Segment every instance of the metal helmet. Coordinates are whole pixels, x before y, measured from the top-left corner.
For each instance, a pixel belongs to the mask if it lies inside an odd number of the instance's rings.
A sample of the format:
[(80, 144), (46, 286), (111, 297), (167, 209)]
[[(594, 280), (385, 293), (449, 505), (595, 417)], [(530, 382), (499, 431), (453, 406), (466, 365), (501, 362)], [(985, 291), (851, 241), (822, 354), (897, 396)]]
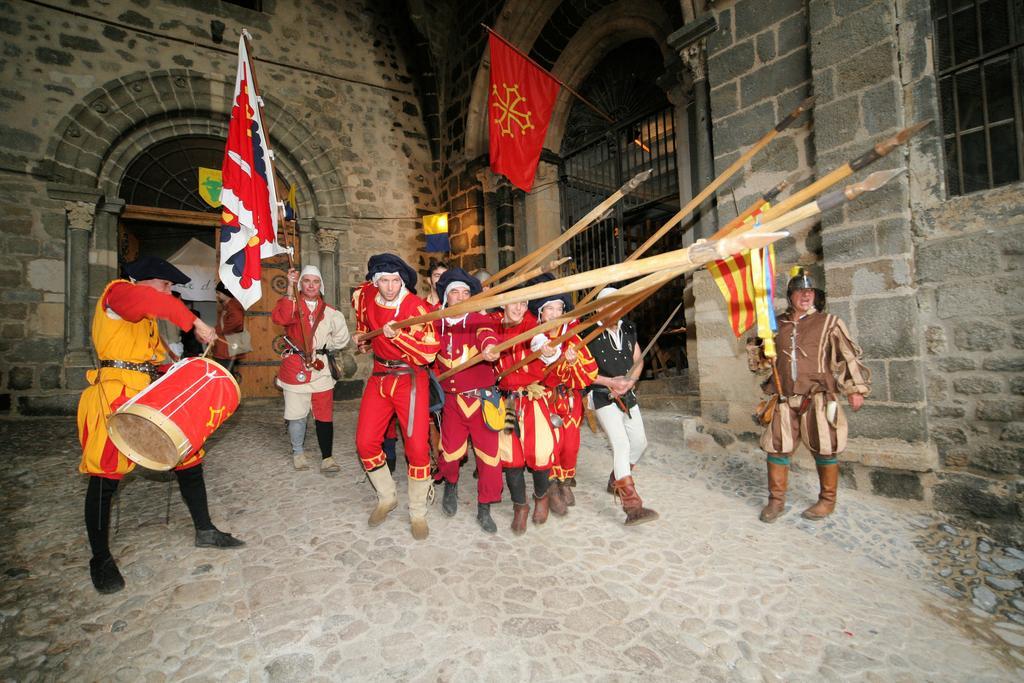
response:
[(790, 277), (787, 287), (787, 300), (789, 300), (793, 293), (799, 290), (810, 289), (815, 292), (815, 298), (814, 305), (817, 310), (824, 311), (826, 304), (826, 295), (823, 289), (816, 287), (813, 279), (804, 267), (798, 265), (791, 268), (789, 273)]

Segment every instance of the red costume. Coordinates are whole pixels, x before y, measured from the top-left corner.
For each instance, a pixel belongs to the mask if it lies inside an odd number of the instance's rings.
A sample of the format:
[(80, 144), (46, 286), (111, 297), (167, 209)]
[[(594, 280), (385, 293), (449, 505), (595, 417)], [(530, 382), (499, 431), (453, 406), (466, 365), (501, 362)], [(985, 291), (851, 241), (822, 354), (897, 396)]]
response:
[[(361, 401), (356, 436), (357, 452), (366, 471), (374, 470), (384, 464), (386, 457), (381, 447), (389, 423), (396, 414), (402, 430), (410, 480), (426, 480), (430, 473), (428, 439), (429, 417), (429, 386), (426, 366), (433, 362), (440, 346), (432, 324), (422, 324), (399, 330), (392, 340), (381, 334), (371, 340), (374, 364)], [(366, 282), (353, 293), (352, 304), (356, 317), (357, 332), (361, 334), (380, 328), (386, 323), (426, 314), (430, 308), (416, 295), (404, 289), (393, 302), (384, 302), (373, 284)]]
[(223, 305), (218, 316), (218, 322), (215, 330), (218, 336), (212, 351), (212, 355), (215, 359), (227, 361), (232, 358), (227, 344), (223, 339), (224, 335), (244, 332), (244, 309), (237, 299), (229, 297)]
[[(528, 466), (531, 470), (548, 470), (554, 465), (554, 453), (557, 447), (558, 434), (551, 424), (551, 414), (543, 383), (544, 364), (537, 359), (500, 380), (499, 387), (506, 396), (506, 401), (511, 401), (517, 421), (517, 433), (512, 434), (502, 433), (500, 440), (501, 457), (505, 468)], [(511, 367), (531, 353), (530, 340), (526, 339), (500, 355), (497, 365), (499, 373)], [(537, 319), (527, 311), (518, 325), (506, 326), (499, 322), (498, 327), (502, 340), (510, 339), (537, 326)]]
[[(590, 352), (578, 335), (574, 335), (558, 347), (563, 355), (568, 345), (572, 345), (577, 351), (575, 362), (569, 364), (563, 356), (557, 359), (544, 379), (544, 385), (548, 390), (548, 400), (553, 414), (558, 415), (562, 420), (552, 473), (553, 477), (561, 481), (574, 478), (580, 445), (580, 431), (583, 414), (582, 390), (591, 385), (598, 377), (598, 365)], [(552, 339), (562, 334), (562, 330), (557, 329), (546, 333)]]
[[(482, 362), (465, 369), (441, 382), (446, 395), (441, 421), (441, 456), (438, 462), (439, 472), (445, 480), (453, 484), (458, 483), (460, 459), (467, 453), (469, 438), (473, 441), (478, 479), (478, 503), (492, 503), (500, 500), (502, 487), (498, 432), (486, 427), (483, 416), (483, 403), (478, 390), (494, 388), (496, 377), (491, 363)], [(488, 346), (498, 343), (497, 323), (493, 317), (478, 313), (470, 313), (454, 324), (445, 319), (436, 323), (440, 341), (440, 350), (435, 358), (440, 373), (461, 364), (471, 356), (478, 355)]]

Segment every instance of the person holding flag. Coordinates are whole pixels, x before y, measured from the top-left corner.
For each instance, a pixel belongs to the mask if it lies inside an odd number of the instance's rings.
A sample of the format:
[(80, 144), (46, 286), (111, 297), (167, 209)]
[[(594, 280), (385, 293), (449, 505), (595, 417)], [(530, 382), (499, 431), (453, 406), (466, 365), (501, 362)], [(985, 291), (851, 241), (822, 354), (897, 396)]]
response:
[(326, 474), (339, 472), (340, 468), (333, 457), (333, 392), (336, 380), (331, 371), (329, 354), (348, 346), (350, 337), (343, 313), (325, 303), (322, 297), (322, 274), (316, 266), (306, 265), (301, 272), (291, 268), (287, 273), (288, 287), (286, 295), (280, 298), (271, 313), (273, 323), (285, 327), (285, 353), (275, 382), (283, 391), (285, 406), (284, 414), (292, 448), (293, 465), (296, 470), (306, 470), (310, 466), (304, 450), (307, 417), (312, 410), (321, 457), (320, 472)]
[(838, 455), (846, 448), (848, 427), (844, 413), (838, 404), (839, 395), (845, 395), (853, 411), (859, 410), (870, 391), (870, 371), (861, 361), (862, 352), (839, 317), (824, 312), (825, 295), (802, 266), (794, 266), (787, 287), (788, 308), (778, 319), (778, 333), (764, 337), (761, 332), (746, 344), (751, 371), (771, 370), (772, 375), (761, 386), (778, 403), (760, 439), (761, 448), (767, 453), (769, 501), (760, 514), (760, 521), (772, 523), (784, 512), (790, 456), (801, 440), (814, 456), (821, 489), (817, 502), (802, 513), (805, 519), (820, 520), (834, 512), (838, 483)]
[[(427, 366), (433, 362), (440, 348), (433, 323), (427, 323), (396, 330), (390, 323), (425, 314), (431, 309), (415, 292), (416, 271), (397, 255), (385, 253), (370, 256), (365, 282), (354, 291), (351, 299), (357, 326), (356, 341), (361, 352), (372, 352), (374, 363), (361, 400), (356, 433), (357, 453), (378, 496), (378, 503), (368, 519), (369, 526), (374, 527), (382, 523), (397, 505), (396, 489), (382, 446), (389, 424), (396, 415), (403, 433), (405, 453), (408, 461), (408, 490), (411, 533), (416, 540), (425, 540), (429, 533), (426, 517), (428, 498), (432, 492), (428, 439), (429, 433), (429, 383)], [(383, 333), (363, 342), (362, 335), (381, 328)]]

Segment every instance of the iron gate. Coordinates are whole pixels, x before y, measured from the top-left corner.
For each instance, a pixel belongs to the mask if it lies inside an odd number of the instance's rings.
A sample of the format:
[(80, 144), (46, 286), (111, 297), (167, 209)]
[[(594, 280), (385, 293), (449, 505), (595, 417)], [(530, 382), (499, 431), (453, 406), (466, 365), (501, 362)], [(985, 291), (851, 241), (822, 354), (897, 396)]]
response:
[[(668, 107), (611, 128), (602, 137), (564, 155), (560, 167), (560, 190), (563, 230), (569, 227), (639, 172), (652, 168), (653, 175), (636, 190), (617, 203), (608, 217), (592, 226), (569, 242), (566, 255), (573, 256), (573, 270), (580, 272), (618, 263), (642, 244), (679, 209), (679, 199), (676, 146), (672, 107)], [(637, 323), (640, 339), (650, 339), (681, 297), (684, 283), (680, 278), (666, 286), (629, 316)], [(682, 231), (677, 229), (670, 232), (645, 255), (653, 255), (682, 246)]]

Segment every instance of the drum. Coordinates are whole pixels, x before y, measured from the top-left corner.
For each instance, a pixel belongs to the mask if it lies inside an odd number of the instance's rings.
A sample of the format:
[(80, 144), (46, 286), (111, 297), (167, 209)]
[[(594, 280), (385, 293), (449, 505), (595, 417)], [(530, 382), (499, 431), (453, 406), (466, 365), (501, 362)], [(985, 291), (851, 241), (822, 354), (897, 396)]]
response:
[(203, 358), (186, 358), (176, 363), (160, 378), (123, 404), (108, 420), (108, 434), (115, 446), (127, 457), (136, 463), (150, 469), (163, 471), (174, 468), (188, 455), (202, 447), (206, 440), (239, 406), (240, 390), (234, 378), (219, 363)]

